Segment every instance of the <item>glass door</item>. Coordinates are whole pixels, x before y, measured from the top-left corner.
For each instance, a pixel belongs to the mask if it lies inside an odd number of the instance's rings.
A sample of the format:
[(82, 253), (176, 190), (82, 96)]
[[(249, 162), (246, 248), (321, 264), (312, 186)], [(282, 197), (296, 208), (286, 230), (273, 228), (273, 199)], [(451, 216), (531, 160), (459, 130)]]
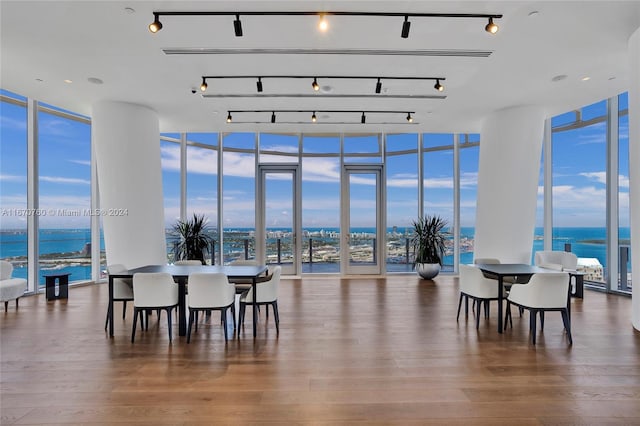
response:
[(261, 242), (258, 248), (258, 259), (262, 259), (267, 266), (279, 264), (282, 268), (282, 273), (288, 275), (298, 275), (300, 271), (300, 259), (299, 252), (301, 231), (300, 198), (300, 174), (298, 165), (262, 164), (259, 168), (258, 209), (256, 213), (256, 240)]
[(365, 164), (345, 165), (343, 169), (342, 186), (342, 214), (341, 229), (342, 245), (341, 254), (342, 269), (347, 274), (380, 274), (384, 272), (384, 218), (382, 208), (385, 204), (383, 198), (384, 193), (382, 179), (383, 166), (379, 164), (370, 165)]

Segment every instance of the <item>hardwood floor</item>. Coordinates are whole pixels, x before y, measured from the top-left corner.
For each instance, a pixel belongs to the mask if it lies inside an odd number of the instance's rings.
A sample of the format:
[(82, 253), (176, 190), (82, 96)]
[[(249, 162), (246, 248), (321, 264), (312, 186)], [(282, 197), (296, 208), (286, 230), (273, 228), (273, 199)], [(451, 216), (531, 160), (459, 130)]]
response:
[(477, 332), (472, 318), (455, 321), (458, 296), (457, 278), (442, 275), (433, 282), (420, 282), (413, 276), (397, 276), (384, 279), (305, 278), (301, 280), (283, 280), (279, 289), (280, 335), (276, 334), (272, 311), (267, 321), (263, 307), (255, 341), (251, 336), (251, 314), (241, 335), (225, 344), (219, 314), (202, 321), (190, 344), (174, 330), (174, 344), (169, 344), (165, 317), (158, 323), (154, 313), (148, 331), (138, 330), (135, 343), (131, 345), (132, 306), (123, 322), (120, 303), (116, 303), (115, 336), (110, 339), (104, 331), (107, 296), (107, 285), (70, 288), (68, 301), (46, 302), (43, 295), (21, 298), (18, 311), (12, 302), (7, 313), (0, 313), (0, 407), (2, 424), (280, 424), (318, 424), (526, 425), (640, 425), (640, 333), (634, 331), (630, 321), (631, 299), (586, 290), (584, 300), (572, 300), (573, 347), (568, 345), (559, 314), (548, 313), (536, 347), (529, 343), (528, 316), (514, 316), (514, 328), (501, 335), (496, 332), (496, 304), (492, 308), (490, 320), (483, 319)]

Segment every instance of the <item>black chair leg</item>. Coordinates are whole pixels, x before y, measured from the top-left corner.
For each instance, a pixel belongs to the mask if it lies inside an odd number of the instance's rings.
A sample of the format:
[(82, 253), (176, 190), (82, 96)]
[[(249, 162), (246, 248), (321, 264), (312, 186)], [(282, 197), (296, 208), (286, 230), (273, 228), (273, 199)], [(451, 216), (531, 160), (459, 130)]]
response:
[(221, 311), (221, 315), (223, 324), (225, 341), (226, 343), (228, 340), (227, 321), (227, 308), (222, 308)]
[(126, 316), (126, 310), (127, 302), (125, 299), (123, 302), (123, 308), (122, 319), (124, 320)]
[[(8, 310), (8, 301), (5, 301), (5, 314)], [(106, 330), (106, 327), (105, 328)]]
[(511, 317), (511, 304), (508, 300), (507, 302), (506, 310), (505, 314), (503, 330), (505, 330), (507, 329), (507, 325), (510, 324), (512, 329), (513, 327)]
[(169, 338), (170, 344), (172, 341), (172, 311), (173, 307), (168, 307), (170, 308), (166, 308), (167, 313), (168, 327)]
[(246, 304), (242, 303), (240, 303), (240, 310), (238, 318), (238, 337), (242, 326), (244, 321), (244, 317), (246, 308)]
[(489, 318), (490, 308), (490, 302), (489, 300), (485, 300), (484, 302), (485, 310), (485, 318)]
[(469, 308), (469, 299), (467, 295), (464, 296), (465, 306), (465, 318), (468, 318)]
[(132, 329), (131, 343), (134, 343), (135, 335), (136, 331), (137, 321), (139, 311), (135, 308), (134, 309), (134, 315)]
[(190, 310), (189, 315), (189, 320), (187, 330), (187, 342), (189, 345), (191, 335), (192, 325), (194, 321), (195, 317), (195, 312), (194, 310)]
[[(195, 330), (197, 333), (198, 329), (199, 315), (199, 311), (196, 310), (195, 313)], [(206, 313), (205, 314), (206, 316)]]
[(477, 304), (475, 312), (476, 320), (476, 328), (478, 331), (479, 327), (479, 324), (481, 312), (481, 307), (482, 301), (480, 300), (475, 300), (473, 301)]
[(236, 314), (235, 303), (234, 303), (230, 306), (233, 319), (233, 322), (234, 334), (237, 327)]
[(272, 303), (272, 309), (273, 307), (275, 321), (276, 325), (277, 332), (279, 335), (279, 313), (277, 304), (277, 300)]
[(537, 325), (536, 317), (537, 311), (532, 309), (530, 311), (530, 330), (532, 337), (532, 342), (534, 346), (536, 343), (536, 323)]
[[(109, 306), (108, 305), (107, 316), (106, 314), (105, 325), (105, 331), (107, 330), (108, 326), (111, 307)], [(5, 302), (5, 313), (6, 311), (6, 306), (7, 302)]]
[[(463, 298), (463, 294), (461, 293), (459, 298), (459, 302), (458, 305), (456, 321), (458, 322), (459, 320), (459, 316), (462, 304)], [(105, 325), (105, 329), (106, 331), (106, 327)]]
[(540, 329), (541, 333), (544, 329), (545, 312), (544, 311), (540, 311), (539, 313), (540, 317), (540, 325), (541, 323)]
[(561, 312), (564, 326), (567, 333), (568, 339), (570, 344), (572, 345), (571, 325), (568, 313), (568, 310), (562, 310)]

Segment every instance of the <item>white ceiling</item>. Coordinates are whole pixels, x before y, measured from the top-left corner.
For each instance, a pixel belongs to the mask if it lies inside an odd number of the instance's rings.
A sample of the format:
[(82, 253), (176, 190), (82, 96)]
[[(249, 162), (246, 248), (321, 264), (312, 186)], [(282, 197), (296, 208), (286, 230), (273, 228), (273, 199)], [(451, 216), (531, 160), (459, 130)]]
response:
[[(93, 102), (106, 99), (144, 104), (157, 111), (162, 131), (260, 131), (367, 132), (388, 131), (479, 132), (484, 116), (505, 107), (531, 104), (544, 106), (549, 117), (628, 90), (627, 39), (640, 24), (640, 1), (465, 1), (111, 1), (1, 1), (1, 88), (89, 116)], [(235, 38), (232, 17), (162, 17), (163, 29), (154, 35), (147, 30), (155, 11), (295, 11), (430, 12), (503, 14), (498, 35), (485, 33), (486, 19), (412, 18), (409, 39), (400, 38), (403, 17), (329, 17), (330, 29), (326, 34), (317, 30), (317, 17), (289, 17), (241, 16), (245, 36)], [(199, 87), (202, 75), (279, 75), (445, 76), (445, 92), (435, 92), (432, 81), (382, 81), (387, 93), (374, 95), (375, 80), (320, 80), (321, 86), (330, 86), (327, 94), (341, 97), (295, 97), (313, 94), (310, 80), (263, 80), (264, 92), (258, 96), (254, 79), (209, 80), (208, 97), (190, 91)], [(229, 109), (362, 110), (416, 111), (414, 124), (406, 124), (405, 114), (367, 116), (367, 125), (360, 124), (360, 114), (318, 114), (319, 124), (243, 124), (238, 121), (269, 121), (270, 114), (235, 114), (232, 125), (224, 122)], [(490, 57), (450, 57), (417, 55), (418, 51), (443, 50), (491, 51)], [(307, 54), (237, 54), (239, 49), (309, 49)], [(318, 54), (325, 49), (383, 50), (385, 54)], [(167, 55), (162, 49), (194, 49), (217, 49), (213, 54)], [(310, 113), (278, 115), (278, 121), (308, 121)], [(105, 84), (91, 84), (87, 78), (100, 78)], [(552, 82), (556, 75), (567, 75), (565, 80)], [(446, 99), (431, 99), (423, 96), (446, 95)], [(343, 95), (365, 95), (369, 97), (347, 97)]]

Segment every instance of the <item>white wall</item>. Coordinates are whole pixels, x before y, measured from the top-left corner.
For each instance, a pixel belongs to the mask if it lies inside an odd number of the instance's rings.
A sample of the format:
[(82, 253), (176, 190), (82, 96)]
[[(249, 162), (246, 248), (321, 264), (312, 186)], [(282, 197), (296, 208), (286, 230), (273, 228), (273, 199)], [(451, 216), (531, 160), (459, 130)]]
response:
[(631, 37), (629, 41), (629, 54), (630, 68), (629, 77), (630, 81), (629, 94), (629, 166), (630, 179), (629, 190), (630, 202), (632, 274), (633, 285), (632, 296), (632, 322), (635, 329), (640, 330), (640, 166), (640, 58), (640, 27)]
[(485, 121), (481, 134), (478, 181), (474, 252), (476, 257), (491, 257), (500, 259), (503, 263), (530, 263), (535, 225), (537, 197), (545, 115), (541, 108), (525, 106), (509, 108), (495, 112)]
[[(96, 157), (101, 210), (107, 214), (103, 216), (103, 227), (107, 260), (107, 264), (121, 263), (130, 268), (151, 264), (166, 264), (166, 246), (164, 230), (164, 209), (161, 167), (159, 123), (156, 112), (146, 107), (122, 102), (102, 101), (93, 105), (92, 118), (92, 134)], [(109, 214), (111, 209), (126, 209), (126, 214)]]

